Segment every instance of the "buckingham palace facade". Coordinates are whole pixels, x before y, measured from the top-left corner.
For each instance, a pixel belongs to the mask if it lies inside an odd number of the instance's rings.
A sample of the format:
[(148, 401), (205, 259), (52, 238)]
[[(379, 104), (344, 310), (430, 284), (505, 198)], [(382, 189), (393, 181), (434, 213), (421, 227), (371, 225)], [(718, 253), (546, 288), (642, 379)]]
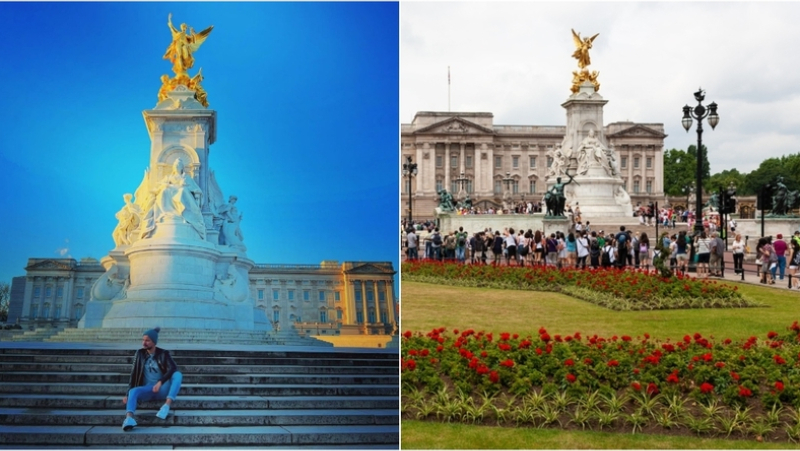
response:
[[(507, 188), (511, 193), (513, 202), (540, 202), (547, 189), (546, 175), (552, 160), (547, 154), (563, 141), (566, 126), (508, 125), (494, 125), (493, 113), (477, 112), (417, 112), (411, 124), (401, 124), (401, 166), (410, 157), (417, 166), (417, 175), (411, 179), (412, 214), (417, 219), (431, 218), (438, 203), (438, 191), (445, 189), (456, 195), (463, 188), (476, 206), (483, 209), (502, 206), (503, 193)], [(614, 149), (622, 179), (634, 206), (663, 199), (663, 148), (665, 135), (663, 124), (656, 123), (613, 122), (603, 128), (610, 147)], [(402, 182), (402, 206), (403, 218), (408, 216), (409, 183), (406, 177)]]
[[(395, 333), (398, 327), (397, 302), (393, 280), (396, 272), (391, 262), (351, 262), (323, 261), (320, 265), (304, 264), (256, 264), (249, 272), (250, 294), (257, 307), (263, 310), (275, 329), (284, 328), (288, 325), (311, 335), (387, 335)], [(92, 286), (106, 271), (98, 260), (90, 258), (80, 260), (70, 259), (30, 258), (25, 269), (27, 275), (13, 278), (8, 323), (17, 323), (25, 328), (47, 326), (74, 327), (85, 312), (85, 307), (90, 298)]]

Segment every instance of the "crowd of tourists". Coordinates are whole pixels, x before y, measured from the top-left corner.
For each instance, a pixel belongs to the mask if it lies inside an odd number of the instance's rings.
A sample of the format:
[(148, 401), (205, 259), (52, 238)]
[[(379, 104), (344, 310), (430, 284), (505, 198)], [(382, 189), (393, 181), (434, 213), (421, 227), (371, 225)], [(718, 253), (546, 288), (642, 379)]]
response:
[[(611, 233), (593, 230), (588, 220), (585, 225), (579, 220), (566, 231), (555, 231), (547, 234), (539, 230), (516, 230), (508, 227), (500, 231), (489, 228), (471, 233), (464, 230), (440, 231), (433, 221), (407, 223), (403, 221), (403, 242), (406, 258), (410, 260), (423, 259), (455, 261), (464, 264), (501, 264), (515, 266), (549, 266), (561, 268), (653, 268), (653, 258), (663, 255), (663, 259), (674, 271), (687, 273), (691, 261), (698, 278), (723, 277), (726, 243), (715, 227), (708, 226), (699, 234), (691, 234), (691, 229), (672, 233), (664, 233), (661, 238), (648, 236), (648, 232), (633, 233), (624, 226)], [(776, 279), (783, 280), (788, 274), (792, 275), (792, 288), (800, 288), (800, 231), (796, 231), (790, 240), (783, 240), (783, 234), (759, 239), (755, 252), (760, 269), (761, 283), (774, 284)], [(734, 238), (728, 249), (733, 254), (734, 272), (742, 275), (744, 255), (752, 253), (749, 245), (734, 229)]]

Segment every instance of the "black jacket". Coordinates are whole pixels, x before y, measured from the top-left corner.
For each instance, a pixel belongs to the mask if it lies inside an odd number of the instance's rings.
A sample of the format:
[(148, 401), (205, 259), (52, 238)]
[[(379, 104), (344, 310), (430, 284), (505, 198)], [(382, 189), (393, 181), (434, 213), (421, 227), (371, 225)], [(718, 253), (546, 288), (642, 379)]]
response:
[[(177, 366), (168, 351), (157, 347), (153, 356), (164, 376), (159, 380), (162, 384), (168, 381), (177, 370)], [(136, 352), (134, 359), (128, 390), (144, 385), (144, 366), (147, 356), (147, 350), (143, 348)]]

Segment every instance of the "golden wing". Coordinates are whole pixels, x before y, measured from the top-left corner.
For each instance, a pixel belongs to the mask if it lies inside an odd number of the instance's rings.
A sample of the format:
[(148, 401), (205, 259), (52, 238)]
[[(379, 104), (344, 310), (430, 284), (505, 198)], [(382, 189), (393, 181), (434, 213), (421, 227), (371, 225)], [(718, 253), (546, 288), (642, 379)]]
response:
[(591, 44), (595, 38), (600, 34), (598, 33), (596, 34), (590, 38), (585, 41), (588, 42), (591, 46)]
[(573, 28), (571, 30), (573, 35), (573, 39), (576, 47), (577, 48), (579, 49), (583, 47), (583, 42), (580, 37), (579, 33), (576, 33)]
[(191, 42), (189, 45), (190, 52), (196, 52), (202, 44), (206, 39), (212, 30), (213, 29), (213, 25), (207, 28), (199, 33), (191, 35)]

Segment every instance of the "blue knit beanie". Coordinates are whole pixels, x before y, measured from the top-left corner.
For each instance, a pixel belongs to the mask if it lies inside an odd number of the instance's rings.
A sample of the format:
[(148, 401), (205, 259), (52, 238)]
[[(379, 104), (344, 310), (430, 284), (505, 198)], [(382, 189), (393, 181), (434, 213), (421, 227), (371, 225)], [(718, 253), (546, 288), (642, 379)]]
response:
[(160, 326), (159, 328), (158, 326), (153, 329), (148, 330), (144, 332), (143, 336), (147, 336), (152, 340), (154, 344), (157, 344), (158, 340), (158, 334), (160, 331)]

